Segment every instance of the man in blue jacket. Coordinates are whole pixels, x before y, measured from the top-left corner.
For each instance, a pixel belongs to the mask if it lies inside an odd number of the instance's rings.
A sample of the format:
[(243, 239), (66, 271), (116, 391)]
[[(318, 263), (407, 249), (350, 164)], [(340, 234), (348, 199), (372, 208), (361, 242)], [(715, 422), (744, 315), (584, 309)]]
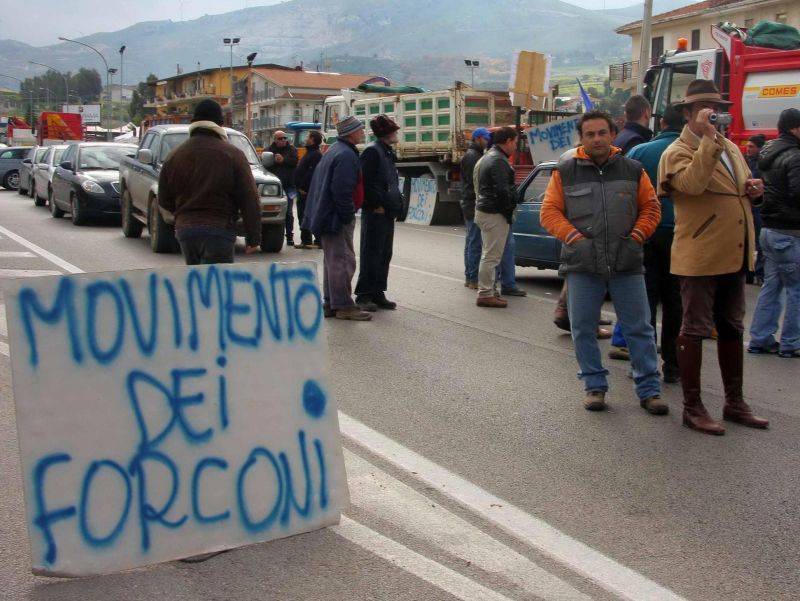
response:
[(364, 141), (364, 124), (352, 115), (337, 123), (338, 139), (323, 156), (313, 175), (302, 227), (310, 229), (322, 242), (324, 259), (323, 268), (323, 295), (325, 316), (345, 320), (370, 321), (372, 316), (355, 305), (352, 296), (352, 279), (355, 272), (356, 264), (353, 241), (356, 209), (355, 201), (359, 186), (360, 171), (357, 144)]
[[(682, 305), (680, 293), (680, 285), (678, 277), (671, 274), (671, 250), (674, 234), (675, 219), (673, 203), (669, 197), (660, 197), (661, 205), (661, 219), (655, 233), (646, 243), (644, 249), (645, 280), (651, 315), (651, 324), (656, 332), (656, 319), (658, 303), (662, 305), (661, 351), (663, 363), (662, 370), (663, 378), (666, 383), (676, 383), (680, 381), (676, 345), (682, 321)], [(684, 125), (683, 115), (669, 105), (661, 119), (661, 133), (651, 141), (636, 146), (627, 154), (629, 158), (640, 161), (652, 182), (657, 182), (658, 165), (662, 154), (680, 135)]]

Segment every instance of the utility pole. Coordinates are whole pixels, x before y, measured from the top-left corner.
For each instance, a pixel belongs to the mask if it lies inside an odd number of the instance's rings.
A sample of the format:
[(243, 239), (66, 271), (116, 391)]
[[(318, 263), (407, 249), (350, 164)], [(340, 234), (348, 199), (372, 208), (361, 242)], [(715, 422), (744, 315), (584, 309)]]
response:
[(241, 38), (237, 37), (223, 38), (223, 44), (230, 47), (230, 65), (229, 69), (230, 87), (229, 108), (231, 112), (231, 125), (233, 125), (233, 99), (234, 95), (233, 82), (233, 46), (239, 44)]
[(124, 71), (123, 58), (126, 47), (125, 45), (122, 45), (119, 50), (120, 58), (120, 88), (121, 100), (124, 100)]
[(641, 32), (641, 37), (639, 63), (639, 73), (637, 79), (637, 94), (642, 94), (644, 90), (644, 74), (650, 65), (651, 35), (652, 10), (653, 0), (644, 0), (644, 9)]

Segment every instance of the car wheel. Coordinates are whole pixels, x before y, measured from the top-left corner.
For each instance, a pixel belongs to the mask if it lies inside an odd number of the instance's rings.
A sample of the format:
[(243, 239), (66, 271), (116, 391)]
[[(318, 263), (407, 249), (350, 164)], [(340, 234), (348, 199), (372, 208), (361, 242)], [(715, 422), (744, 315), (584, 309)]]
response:
[(54, 199), (52, 189), (48, 189), (48, 201), (52, 217), (57, 218), (62, 218), (64, 215), (64, 211), (58, 207)]
[(37, 191), (36, 192), (35, 181), (31, 187), (32, 195), (34, 201), (34, 205), (38, 207), (44, 206), (47, 202), (45, 200), (40, 198)]
[[(28, 192), (28, 190), (23, 189), (21, 185), (20, 185), (18, 185), (17, 190), (18, 194), (21, 195), (26, 195)], [(20, 179), (20, 184), (21, 184), (21, 180)]]
[(5, 175), (2, 183), (3, 187), (8, 190), (19, 190), (20, 179), (18, 171), (11, 171)]
[(28, 182), (29, 184), (28, 190), (28, 194), (30, 197), (35, 199), (35, 181), (33, 176), (31, 176)]
[(73, 225), (82, 226), (86, 224), (88, 220), (85, 208), (81, 204), (76, 194), (72, 194), (70, 200), (71, 214), (71, 218)]
[(174, 228), (165, 222), (159, 210), (157, 199), (152, 198), (148, 210), (148, 219), (151, 247), (152, 251), (156, 253), (172, 253), (177, 251), (177, 242), (175, 238)]
[(121, 220), (122, 232), (126, 238), (140, 238), (143, 230), (143, 224), (134, 216), (131, 196), (129, 191), (126, 188), (123, 192), (121, 202)]
[(269, 253), (277, 253), (282, 250), (284, 242), (285, 226), (282, 224), (264, 224), (262, 227), (262, 239), (261, 246), (262, 252)]

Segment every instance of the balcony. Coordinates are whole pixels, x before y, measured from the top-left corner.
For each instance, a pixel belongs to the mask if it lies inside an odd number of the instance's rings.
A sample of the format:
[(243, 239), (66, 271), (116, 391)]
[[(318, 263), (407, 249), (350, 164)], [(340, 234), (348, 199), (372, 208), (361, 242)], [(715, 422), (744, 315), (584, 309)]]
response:
[(185, 103), (186, 101), (199, 100), (206, 98), (210, 98), (218, 100), (222, 104), (226, 104), (228, 96), (223, 96), (215, 92), (212, 88), (200, 90), (193, 90), (187, 93), (177, 93), (169, 92), (162, 96), (157, 96), (153, 102), (145, 103), (145, 107), (152, 108), (162, 108), (181, 103)]
[(295, 115), (279, 115), (275, 116), (265, 116), (252, 119), (252, 128), (254, 132), (284, 127), (286, 123), (293, 121), (303, 121), (302, 117)]
[(620, 88), (627, 89), (636, 87), (638, 81), (639, 71), (639, 61), (629, 62), (609, 65), (609, 79), (610, 85), (616, 88)]

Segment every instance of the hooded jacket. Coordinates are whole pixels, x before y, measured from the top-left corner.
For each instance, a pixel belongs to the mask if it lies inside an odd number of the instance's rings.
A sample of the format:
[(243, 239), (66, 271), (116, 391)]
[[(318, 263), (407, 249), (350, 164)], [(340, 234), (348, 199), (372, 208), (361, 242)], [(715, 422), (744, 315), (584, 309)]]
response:
[(781, 134), (778, 138), (767, 143), (761, 150), (758, 163), (765, 184), (764, 201), (761, 207), (761, 214), (764, 227), (775, 229), (800, 230), (800, 140), (791, 134)]
[(560, 274), (579, 272), (596, 274), (607, 278), (617, 274), (643, 274), (643, 244), (654, 232), (660, 220), (660, 206), (649, 178), (640, 163), (623, 156), (617, 147), (612, 147), (610, 156), (604, 165), (597, 165), (580, 146), (575, 153), (560, 160), (550, 179), (542, 206), (540, 220), (543, 227), (562, 242)]

